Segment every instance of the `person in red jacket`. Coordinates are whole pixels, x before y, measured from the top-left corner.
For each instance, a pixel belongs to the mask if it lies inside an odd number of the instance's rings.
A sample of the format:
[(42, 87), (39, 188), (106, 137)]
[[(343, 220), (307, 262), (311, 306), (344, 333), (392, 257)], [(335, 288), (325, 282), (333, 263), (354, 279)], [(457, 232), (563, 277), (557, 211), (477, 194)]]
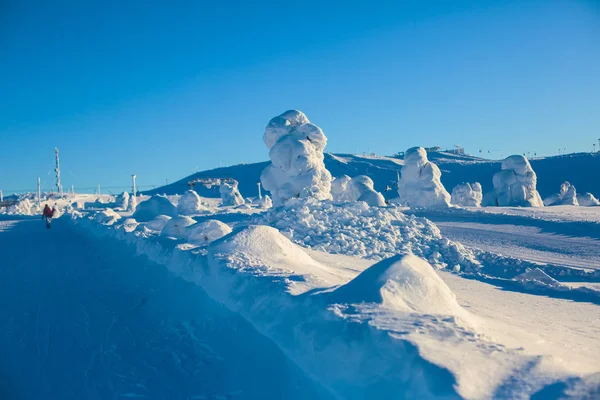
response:
[(46, 224), (49, 225), (52, 218), (54, 214), (55, 210), (56, 209), (52, 209), (46, 204), (43, 211), (42, 219), (46, 219)]

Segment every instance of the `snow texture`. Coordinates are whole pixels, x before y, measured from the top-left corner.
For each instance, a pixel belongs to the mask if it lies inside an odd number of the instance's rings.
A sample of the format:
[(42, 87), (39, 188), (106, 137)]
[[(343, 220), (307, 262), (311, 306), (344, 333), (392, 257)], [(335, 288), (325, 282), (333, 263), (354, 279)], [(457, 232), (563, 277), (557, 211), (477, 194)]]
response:
[(135, 195), (130, 197), (129, 202), (127, 209), (128, 212), (135, 212), (137, 208), (137, 198)]
[(207, 245), (214, 241), (223, 237), (233, 232), (230, 226), (218, 220), (208, 220), (203, 222), (192, 225), (187, 228), (187, 238), (190, 243), (200, 245)]
[(126, 210), (130, 207), (129, 206), (130, 197), (128, 192), (124, 191), (120, 195), (116, 197), (115, 202), (115, 208), (118, 208), (122, 210)]
[(192, 190), (188, 190), (181, 196), (178, 203), (177, 208), (178, 213), (182, 215), (196, 215), (208, 212), (208, 208), (203, 204), (201, 198), (196, 192)]
[(178, 239), (187, 239), (188, 232), (186, 228), (197, 223), (192, 217), (186, 216), (177, 216), (169, 219), (161, 232), (161, 236), (171, 237)]
[(95, 215), (94, 219), (99, 223), (105, 225), (112, 225), (116, 222), (122, 217), (112, 209), (111, 208), (107, 208), (107, 209), (100, 211)]
[(585, 193), (583, 194), (578, 194), (577, 197), (578, 204), (581, 206), (599, 206), (600, 202), (593, 194), (589, 193)]
[(459, 206), (468, 207), (480, 207), (481, 205), (483, 195), (481, 185), (477, 182), (472, 184), (468, 183), (463, 183), (458, 185), (452, 190), (451, 199), (452, 204)]
[(176, 207), (165, 197), (156, 195), (137, 205), (136, 210), (133, 214), (133, 218), (140, 222), (147, 222), (160, 215), (166, 215), (171, 217), (175, 217), (178, 215)]
[(146, 223), (145, 227), (149, 229), (157, 232), (161, 232), (168, 222), (172, 217), (165, 215), (159, 215), (154, 218)]
[(557, 280), (551, 277), (539, 268), (535, 268), (527, 271), (519, 275), (514, 278), (516, 280), (524, 283), (533, 284), (541, 286), (546, 286), (557, 287), (561, 285)]
[(428, 161), (426, 149), (419, 147), (414, 147), (407, 150), (404, 157), (404, 165), (401, 171), (401, 177), (398, 183), (398, 193), (401, 199), (407, 203), (411, 208), (418, 207), (448, 207), (450, 204), (451, 197), (444, 187), (441, 182), (441, 171), (436, 165)]
[(271, 162), (263, 171), (261, 175), (261, 181), (264, 188), (271, 192), (274, 205), (279, 206), (293, 198), (315, 198), (319, 200), (331, 199), (331, 173), (325, 168), (323, 152), (327, 142), (327, 138), (319, 127), (311, 123), (301, 111), (289, 110), (271, 120), (267, 126), (263, 138), (268, 149)]
[(506, 207), (510, 206), (525, 207), (543, 207), (544, 205), (540, 196), (536, 189), (537, 177), (530, 164), (527, 158), (521, 155), (513, 155), (508, 157), (502, 162), (501, 171), (495, 174), (493, 178), (493, 184), (494, 190), (486, 194), (483, 201), (483, 206), (495, 206)]
[(268, 195), (264, 195), (260, 200), (259, 203), (259, 207), (263, 209), (268, 209), (272, 207), (273, 205), (272, 199)]
[(223, 180), (220, 185), (221, 205), (224, 206), (236, 206), (240, 205), (245, 204), (244, 200), (238, 189), (238, 182), (234, 180), (229, 182)]
[(365, 175), (359, 175), (351, 178), (346, 175), (335, 179), (332, 183), (332, 188), (331, 192), (334, 200), (342, 202), (347, 201), (364, 201), (370, 206), (385, 206), (386, 204), (385, 199), (382, 194), (374, 190), (374, 183), (372, 179)]
[(564, 182), (560, 188), (560, 192), (548, 198), (544, 199), (544, 205), (549, 206), (553, 206), (572, 205), (577, 206), (579, 205), (578, 198), (575, 186), (572, 185), (568, 182)]

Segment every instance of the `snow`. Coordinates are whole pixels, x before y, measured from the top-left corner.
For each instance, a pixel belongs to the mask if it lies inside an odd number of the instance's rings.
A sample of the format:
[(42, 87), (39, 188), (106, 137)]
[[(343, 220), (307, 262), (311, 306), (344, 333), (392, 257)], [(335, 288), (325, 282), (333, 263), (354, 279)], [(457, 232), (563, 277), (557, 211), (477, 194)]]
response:
[(149, 229), (154, 231), (161, 232), (168, 222), (172, 217), (165, 215), (158, 215), (151, 220), (147, 222), (144, 226)]
[(537, 285), (548, 286), (560, 286), (560, 283), (555, 279), (551, 277), (539, 268), (535, 268), (527, 271), (521, 274), (517, 275), (514, 279), (524, 283), (532, 283)]
[(481, 205), (482, 197), (482, 190), (481, 185), (477, 182), (472, 184), (468, 183), (463, 183), (458, 185), (452, 190), (451, 199), (452, 204), (459, 206), (463, 206), (478, 207)]
[(401, 171), (401, 177), (398, 183), (398, 193), (402, 201), (406, 202), (411, 207), (448, 207), (450, 204), (451, 197), (444, 187), (441, 182), (441, 171), (436, 165), (428, 161), (425, 149), (421, 147), (414, 147), (407, 150), (404, 157), (404, 165)]
[(161, 231), (161, 236), (171, 237), (178, 239), (187, 239), (188, 231), (186, 228), (197, 223), (194, 219), (188, 216), (176, 216), (167, 221), (164, 227)]
[(147, 222), (160, 215), (166, 215), (171, 217), (175, 217), (178, 215), (176, 207), (165, 197), (156, 195), (149, 199), (138, 204), (134, 213), (133, 214), (133, 218), (140, 222)]
[(123, 210), (127, 210), (129, 207), (129, 203), (130, 197), (128, 192), (124, 191), (120, 195), (116, 197), (115, 202), (115, 207)]
[(382, 194), (374, 190), (374, 183), (372, 179), (364, 175), (359, 175), (352, 178), (346, 175), (335, 179), (332, 183), (332, 188), (331, 192), (334, 200), (342, 202), (347, 201), (362, 201), (371, 206), (385, 206), (386, 204), (385, 199)]
[(212, 242), (225, 236), (232, 232), (232, 229), (226, 224), (218, 220), (207, 220), (202, 222), (192, 225), (187, 228), (187, 238), (190, 243), (200, 245), (207, 245)]
[(536, 189), (537, 177), (527, 158), (520, 155), (515, 155), (507, 157), (502, 163), (501, 171), (495, 174), (493, 180), (494, 191), (487, 193), (483, 199), (483, 205), (488, 206), (500, 206), (543, 207), (543, 203), (539, 194)]
[(244, 204), (245, 202), (243, 198), (238, 189), (238, 182), (234, 180), (230, 182), (222, 181), (220, 185), (221, 203), (222, 206), (238, 206)]
[(209, 210), (202, 202), (201, 198), (196, 192), (192, 190), (188, 190), (181, 196), (178, 203), (177, 208), (178, 213), (182, 215), (195, 215), (208, 212)]
[(578, 199), (576, 188), (568, 182), (564, 182), (560, 188), (560, 192), (547, 198), (543, 201), (545, 206), (553, 206), (570, 205), (579, 206)]
[(110, 208), (97, 212), (94, 218), (97, 222), (102, 224), (105, 225), (112, 225), (120, 219), (121, 217), (120, 215)]
[(600, 202), (595, 196), (590, 193), (585, 193), (583, 194), (578, 194), (577, 197), (578, 204), (581, 206), (599, 206)]
[(301, 111), (289, 110), (271, 120), (267, 126), (263, 138), (268, 149), (271, 162), (262, 172), (260, 179), (264, 188), (271, 192), (274, 205), (278, 206), (293, 198), (315, 198), (321, 200), (330, 199), (331, 173), (325, 168), (323, 151), (327, 142), (327, 138), (319, 127), (311, 123)]
[(259, 202), (259, 207), (263, 209), (268, 209), (272, 207), (273, 206), (272, 199), (267, 195), (266, 195), (262, 197)]

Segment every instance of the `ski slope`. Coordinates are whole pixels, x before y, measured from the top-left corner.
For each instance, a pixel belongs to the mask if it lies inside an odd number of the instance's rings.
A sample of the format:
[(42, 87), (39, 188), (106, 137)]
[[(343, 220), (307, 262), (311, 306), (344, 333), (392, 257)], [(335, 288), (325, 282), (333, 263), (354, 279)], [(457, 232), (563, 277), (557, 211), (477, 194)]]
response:
[(108, 242), (87, 236), (61, 219), (55, 220), (49, 232), (42, 221), (36, 219), (0, 220), (0, 319), (2, 326), (0, 337), (0, 398), (9, 400), (52, 399), (204, 399), (331, 398), (324, 390), (301, 371), (270, 341), (257, 333), (249, 323), (209, 298), (202, 289), (170, 274), (167, 269), (133, 253), (124, 243)]

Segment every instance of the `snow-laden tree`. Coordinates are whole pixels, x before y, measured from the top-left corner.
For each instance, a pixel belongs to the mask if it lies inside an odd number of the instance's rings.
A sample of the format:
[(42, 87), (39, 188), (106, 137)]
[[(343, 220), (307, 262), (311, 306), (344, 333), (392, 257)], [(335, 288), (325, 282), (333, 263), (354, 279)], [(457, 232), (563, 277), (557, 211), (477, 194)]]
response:
[(458, 185), (452, 190), (451, 199), (451, 203), (455, 205), (461, 206), (480, 207), (481, 205), (483, 195), (482, 194), (482, 188), (480, 183), (476, 182), (472, 184), (468, 183), (462, 183)]
[(123, 210), (127, 210), (129, 206), (130, 197), (128, 192), (124, 191), (124, 192), (117, 196), (115, 200), (115, 207)]
[(155, 195), (147, 200), (140, 203), (137, 207), (132, 217), (139, 222), (148, 222), (160, 215), (166, 215), (170, 217), (175, 217), (178, 215), (176, 207), (166, 198), (167, 197)]
[(585, 193), (583, 194), (578, 194), (577, 197), (578, 202), (580, 206), (600, 206), (600, 202), (593, 194), (589, 193)]
[(326, 200), (331, 199), (331, 175), (325, 167), (323, 152), (327, 142), (327, 138), (319, 127), (311, 123), (302, 112), (295, 110), (289, 110), (271, 120), (266, 128), (263, 139), (269, 151), (271, 164), (264, 169), (261, 176), (261, 181), (264, 188), (271, 192), (274, 205), (278, 206), (293, 198), (314, 198), (320, 200)]
[(178, 213), (182, 215), (193, 215), (207, 212), (208, 208), (203, 204), (201, 198), (196, 192), (192, 190), (187, 190), (180, 198), (177, 207)]
[(240, 205), (245, 203), (245, 201), (238, 189), (238, 182), (234, 180), (228, 181), (222, 181), (220, 185), (221, 205), (224, 206), (235, 206)]
[(331, 192), (334, 200), (342, 202), (364, 201), (371, 206), (386, 206), (385, 199), (381, 193), (377, 192), (374, 188), (374, 183), (370, 177), (363, 175), (361, 175), (351, 178), (345, 174), (332, 182), (332, 187)]
[(271, 198), (267, 195), (263, 196), (259, 203), (259, 207), (264, 209), (268, 209), (272, 207), (273, 205)]
[(508, 157), (502, 162), (501, 171), (495, 174), (493, 178), (493, 182), (494, 190), (485, 195), (483, 201), (483, 205), (488, 206), (512, 206), (535, 207), (543, 207), (543, 202), (536, 188), (537, 182), (537, 177), (527, 158), (521, 155), (513, 155)]
[(446, 190), (441, 182), (441, 171), (436, 165), (428, 160), (426, 150), (421, 147), (414, 147), (407, 150), (404, 157), (404, 165), (401, 171), (401, 177), (398, 183), (398, 193), (401, 199), (411, 207), (448, 207), (450, 204), (451, 196)]

